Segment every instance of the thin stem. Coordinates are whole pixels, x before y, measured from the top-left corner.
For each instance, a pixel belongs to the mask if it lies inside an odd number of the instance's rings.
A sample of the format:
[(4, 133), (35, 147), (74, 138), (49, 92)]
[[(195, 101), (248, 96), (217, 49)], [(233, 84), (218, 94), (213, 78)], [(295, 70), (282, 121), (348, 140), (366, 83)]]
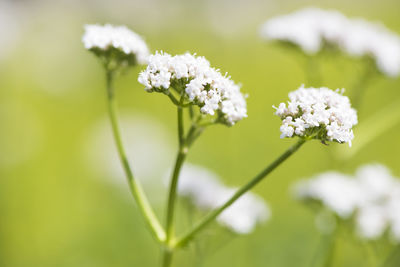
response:
[(169, 248), (164, 248), (163, 257), (162, 265), (163, 267), (167, 267), (171, 266), (172, 261), (173, 251)]
[(190, 105), (188, 109), (190, 119), (193, 121), (194, 117), (194, 114), (193, 105)]
[[(178, 105), (177, 109), (178, 129), (179, 150), (176, 159), (174, 168), (171, 179), (167, 206), (166, 229), (166, 243), (168, 244), (170, 241), (174, 231), (174, 222), (173, 224), (175, 205), (176, 193), (180, 171), (187, 154), (188, 149), (184, 144), (185, 140), (184, 135), (183, 114), (182, 107)], [(181, 104), (183, 97), (181, 97)]]
[(138, 205), (139, 208), (147, 224), (157, 241), (162, 242), (165, 240), (165, 233), (149, 203), (139, 181), (135, 179), (133, 173), (131, 169), (125, 152), (120, 133), (119, 126), (116, 113), (116, 107), (117, 105), (114, 92), (113, 84), (114, 72), (107, 69), (107, 87), (108, 105), (109, 117), (111, 122), (112, 130), (120, 160), (126, 176), (129, 186), (131, 192)]
[(172, 176), (171, 180), (169, 193), (168, 200), (167, 212), (166, 229), (166, 242), (169, 243), (173, 235), (174, 229), (174, 225), (173, 223), (174, 219), (174, 215), (176, 195), (177, 188), (180, 171), (187, 154), (187, 148), (185, 147), (181, 147), (176, 158), (175, 165)]
[(292, 146), (251, 180), (247, 184), (242, 187), (228, 200), (220, 207), (210, 213), (192, 229), (174, 244), (175, 247), (181, 247), (183, 246), (195, 237), (195, 235), (205, 228), (209, 224), (219, 215), (230, 206), (239, 198), (257, 184), (290, 156), (300, 148), (306, 141), (306, 139), (300, 139), (297, 143)]
[(329, 267), (333, 266), (334, 261), (335, 257), (337, 241), (336, 231), (334, 231), (331, 235), (330, 237), (326, 237), (328, 238), (327, 243), (323, 256), (322, 266), (325, 267)]
[[(179, 105), (177, 110), (178, 124), (178, 130), (179, 148), (175, 163), (174, 168), (171, 179), (170, 188), (168, 198), (167, 210), (166, 229), (166, 234), (165, 247), (163, 254), (163, 267), (169, 267), (172, 261), (172, 257), (174, 252), (174, 247), (170, 245), (174, 239), (174, 219), (176, 196), (179, 177), (180, 172), (185, 159), (189, 148), (197, 137), (199, 136), (203, 128), (198, 129), (197, 124), (200, 119), (200, 117), (194, 122), (192, 124), (186, 136), (184, 136), (183, 113), (182, 107)], [(182, 103), (183, 98), (182, 96), (180, 103)]]
[(170, 99), (175, 105), (179, 106), (180, 103), (179, 102), (170, 91), (169, 93), (168, 91), (167, 95)]
[[(184, 142), (184, 130), (183, 113), (182, 106), (178, 106), (177, 108), (178, 124), (178, 133), (179, 147), (182, 147)], [(183, 101), (183, 97), (181, 97), (180, 103), (184, 102)]]
[(393, 248), (393, 249), (387, 256), (379, 266), (380, 267), (388, 267), (392, 265), (391, 263), (395, 262), (396, 258), (399, 258), (400, 252), (400, 247), (398, 244), (397, 246)]

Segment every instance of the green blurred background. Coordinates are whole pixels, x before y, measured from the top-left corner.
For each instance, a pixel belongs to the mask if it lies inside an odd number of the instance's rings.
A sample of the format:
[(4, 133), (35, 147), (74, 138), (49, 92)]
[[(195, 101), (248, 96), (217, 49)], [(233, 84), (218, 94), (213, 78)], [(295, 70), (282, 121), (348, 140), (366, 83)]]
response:
[[(213, 65), (230, 74), (235, 81), (242, 84), (242, 91), (248, 93), (248, 117), (233, 127), (218, 126), (209, 128), (191, 150), (188, 161), (208, 168), (219, 174), (227, 185), (239, 186), (287, 148), (294, 140), (279, 140), (280, 119), (273, 115), (272, 106), (286, 100), (288, 92), (298, 88), (306, 79), (299, 57), (278, 46), (264, 43), (258, 36), (259, 27), (267, 18), (309, 6), (337, 9), (349, 16), (381, 21), (395, 32), (400, 33), (399, 0), (361, 1), (246, 0), (168, 1), (159, 0), (71, 1), (10, 1), (0, 0), (0, 266), (8, 267), (121, 266), (158, 266), (160, 259), (159, 248), (148, 233), (124, 182), (116, 157), (106, 117), (105, 79), (103, 71), (96, 58), (84, 49), (80, 41), (85, 23), (101, 23), (124, 24), (144, 36), (152, 51), (163, 50), (172, 54), (190, 52), (205, 56)], [(345, 160), (333, 159), (332, 152), (337, 145), (324, 146), (317, 142), (309, 143), (253, 190), (268, 202), (272, 211), (272, 218), (250, 235), (236, 237), (214, 227), (206, 232), (203, 241), (214, 243), (204, 257), (204, 266), (309, 266), (319, 242), (319, 235), (314, 225), (314, 216), (309, 210), (292, 199), (289, 188), (293, 181), (332, 169), (352, 174), (360, 164), (375, 162), (384, 163), (399, 177), (400, 124), (395, 124), (353, 157)], [(129, 146), (135, 172), (139, 174), (160, 218), (164, 218), (165, 194), (161, 178), (175, 158), (176, 136), (176, 110), (163, 95), (146, 93), (136, 79), (141, 67), (137, 67), (116, 81), (125, 139)], [(368, 88), (359, 115), (360, 122), (400, 97), (400, 80), (380, 77)], [(324, 85), (333, 89), (345, 87), (349, 93), (360, 72), (361, 62), (342, 57), (321, 61)], [(362, 249), (350, 241), (341, 240), (335, 266), (363, 266), (364, 258)], [(175, 266), (195, 266), (193, 249), (189, 248), (176, 254)], [(185, 220), (181, 211), (178, 220)]]

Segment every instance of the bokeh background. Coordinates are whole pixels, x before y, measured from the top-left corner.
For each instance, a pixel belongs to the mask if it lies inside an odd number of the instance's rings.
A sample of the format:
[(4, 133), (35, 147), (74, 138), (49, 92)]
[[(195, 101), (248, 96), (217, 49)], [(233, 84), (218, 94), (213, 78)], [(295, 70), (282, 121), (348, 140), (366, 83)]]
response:
[[(81, 38), (85, 23), (103, 23), (124, 24), (144, 36), (152, 51), (163, 50), (173, 54), (189, 51), (205, 56), (215, 66), (229, 72), (233, 79), (243, 85), (242, 90), (248, 94), (248, 117), (233, 127), (217, 126), (208, 129), (191, 150), (188, 161), (206, 167), (220, 175), (225, 184), (238, 187), (292, 144), (293, 140), (279, 140), (279, 121), (271, 106), (287, 99), (287, 93), (307, 82), (299, 57), (278, 46), (264, 43), (258, 36), (259, 26), (268, 18), (309, 6), (336, 9), (351, 17), (361, 17), (380, 22), (400, 34), (400, 2), (396, 0), (313, 1), (295, 0), (189, 0), (116, 0), (112, 1), (44, 0), (31, 1), (0, 0), (0, 267), (52, 267), (159, 266), (160, 250), (148, 233), (124, 182), (116, 156), (106, 115), (105, 80), (103, 70), (95, 57), (83, 49)], [(337, 153), (337, 145), (324, 146), (317, 142), (309, 143), (253, 190), (268, 202), (272, 211), (272, 218), (250, 235), (236, 236), (215, 226), (206, 232), (200, 242), (212, 244), (198, 258), (190, 247), (176, 255), (175, 266), (194, 266), (201, 256), (202, 266), (309, 266), (319, 244), (319, 234), (315, 228), (313, 213), (290, 197), (290, 185), (295, 181), (331, 169), (352, 174), (360, 164), (375, 162), (385, 164), (399, 177), (400, 123), (394, 123), (350, 158)], [(146, 93), (136, 79), (141, 67), (137, 67), (118, 79), (117, 90), (124, 136), (134, 167), (159, 215), (163, 219), (166, 199), (162, 178), (174, 161), (176, 144), (176, 110), (163, 95)], [(358, 115), (361, 122), (400, 98), (400, 80), (378, 77), (368, 89)], [(349, 93), (360, 72), (360, 61), (338, 56), (319, 62), (324, 84), (331, 88), (346, 88)], [(363, 249), (349, 237), (340, 239), (334, 266), (365, 266)], [(178, 218), (182, 227), (186, 227), (184, 215), (180, 211)]]

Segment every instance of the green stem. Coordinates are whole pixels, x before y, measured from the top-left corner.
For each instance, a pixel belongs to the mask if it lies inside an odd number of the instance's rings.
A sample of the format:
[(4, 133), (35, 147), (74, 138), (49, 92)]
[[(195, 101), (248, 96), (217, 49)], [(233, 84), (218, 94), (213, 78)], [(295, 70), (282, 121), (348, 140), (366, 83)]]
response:
[(322, 266), (325, 267), (329, 267), (333, 266), (334, 261), (335, 257), (336, 247), (336, 231), (335, 231), (328, 237), (327, 238), (327, 244), (325, 248), (325, 250), (323, 254)]
[(170, 99), (175, 105), (179, 106), (179, 102), (174, 96), (172, 93), (173, 92), (168, 92), (167, 95)]
[[(178, 135), (179, 147), (182, 147), (184, 142), (184, 128), (183, 117), (183, 113), (182, 106), (178, 106), (177, 110), (178, 122)], [(180, 103), (184, 102), (183, 101), (183, 97), (181, 97)]]
[(398, 259), (399, 259), (400, 253), (400, 245), (396, 245), (398, 246), (394, 247), (392, 251), (390, 252), (389, 253), (379, 266), (380, 267), (387, 267), (395, 265), (391, 263), (399, 262), (395, 260)]
[(175, 165), (172, 176), (170, 186), (167, 209), (166, 232), (166, 240), (167, 244), (168, 244), (173, 236), (174, 232), (174, 215), (176, 195), (177, 188), (180, 171), (187, 154), (187, 147), (181, 147), (176, 158)]
[(167, 267), (171, 266), (173, 253), (173, 250), (167, 247), (165, 248), (164, 249), (163, 254), (163, 258), (162, 265), (163, 267)]
[(178, 132), (179, 148), (175, 163), (174, 169), (172, 175), (170, 184), (170, 188), (168, 198), (167, 208), (166, 227), (166, 243), (169, 243), (174, 233), (174, 215), (175, 205), (176, 193), (180, 171), (187, 154), (188, 148), (184, 145), (185, 141), (184, 135), (183, 114), (182, 107), (178, 105), (177, 109), (178, 125)]
[(239, 198), (257, 184), (296, 151), (306, 142), (306, 139), (300, 139), (297, 143), (292, 146), (251, 180), (247, 184), (242, 187), (228, 200), (220, 207), (210, 213), (192, 229), (186, 234), (182, 238), (178, 239), (174, 245), (174, 247), (182, 247), (194, 238), (196, 234), (202, 230), (215, 219), (225, 210), (230, 206)]
[(194, 117), (194, 114), (193, 105), (190, 105), (188, 110), (189, 112), (189, 116), (192, 121), (193, 121)]
[(123, 146), (121, 137), (116, 113), (117, 105), (114, 92), (113, 84), (114, 72), (107, 69), (107, 87), (108, 105), (109, 117), (111, 122), (112, 130), (120, 160), (126, 176), (132, 194), (135, 199), (142, 214), (151, 232), (154, 236), (159, 242), (164, 242), (166, 237), (163, 229), (149, 203), (139, 181), (135, 179), (133, 173), (131, 169)]
[[(178, 132), (179, 148), (174, 167), (173, 173), (171, 178), (170, 187), (168, 198), (167, 210), (166, 229), (166, 234), (165, 247), (163, 254), (163, 266), (167, 267), (171, 265), (174, 248), (171, 244), (175, 240), (174, 233), (174, 220), (175, 206), (179, 176), (181, 169), (189, 149), (192, 144), (199, 136), (204, 128), (198, 128), (197, 125), (201, 117), (200, 117), (194, 122), (192, 124), (186, 136), (184, 136), (183, 113), (182, 106), (179, 105), (177, 110), (178, 124)], [(182, 103), (183, 98), (182, 96), (180, 103)]]

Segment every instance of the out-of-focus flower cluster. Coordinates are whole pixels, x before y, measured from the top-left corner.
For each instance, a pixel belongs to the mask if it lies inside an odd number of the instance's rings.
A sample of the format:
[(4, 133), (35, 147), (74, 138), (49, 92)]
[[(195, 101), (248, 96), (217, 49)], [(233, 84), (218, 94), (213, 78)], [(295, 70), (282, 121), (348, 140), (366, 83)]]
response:
[(275, 114), (282, 119), (281, 134), (281, 138), (297, 136), (318, 139), (322, 141), (335, 141), (341, 143), (348, 143), (351, 147), (351, 142), (354, 137), (352, 127), (357, 124), (357, 113), (351, 106), (349, 99), (337, 91), (336, 92), (324, 87), (320, 88), (305, 88), (302, 86), (297, 90), (289, 93), (289, 97), (290, 101), (286, 104), (282, 102), (276, 109)]
[[(224, 185), (219, 181), (219, 177), (215, 174), (207, 169), (189, 164), (186, 164), (182, 170), (178, 186), (178, 194), (190, 200), (198, 208), (205, 211), (214, 209), (219, 207), (223, 204), (235, 193), (236, 189)], [(257, 224), (266, 221), (270, 216), (270, 211), (266, 203), (261, 197), (249, 192), (244, 195), (217, 217), (218, 223), (239, 234), (247, 234), (253, 231)]]
[(381, 24), (369, 22), (363, 19), (351, 19), (346, 17), (338, 11), (327, 10), (323, 10), (316, 8), (306, 8), (287, 15), (280, 16), (270, 19), (264, 23), (261, 29), (261, 36), (266, 39), (271, 40), (275, 40), (288, 42), (298, 46), (307, 54), (314, 54), (318, 52), (325, 46), (337, 47), (352, 56), (369, 56), (374, 59), (377, 67), (383, 74), (394, 77), (400, 75), (400, 39), (399, 35), (389, 30)]
[(129, 29), (125, 26), (114, 26), (109, 24), (103, 25), (105, 26), (94, 24), (96, 25), (85, 25), (85, 32), (82, 38), (82, 41), (86, 49), (92, 51), (99, 56), (106, 57), (108, 60), (113, 59), (120, 60), (118, 61), (125, 60), (130, 65), (147, 63), (147, 60), (150, 53), (145, 41), (137, 34)]
[(312, 179), (298, 182), (295, 186), (295, 191), (296, 197), (302, 200), (309, 200), (316, 201), (336, 214), (342, 219), (354, 218), (357, 231), (361, 238), (374, 240), (382, 237), (388, 229), (392, 237), (396, 242), (400, 242), (400, 180), (392, 176), (389, 170), (384, 166), (377, 164), (365, 165), (357, 170), (355, 177), (335, 172), (329, 172), (318, 175)]
[(139, 76), (139, 82), (144, 85), (148, 92), (160, 92), (168, 94), (172, 93), (170, 89), (175, 90), (178, 94), (183, 95), (185, 100), (200, 107), (200, 111), (204, 114), (214, 115), (217, 114), (219, 121), (228, 125), (232, 125), (243, 118), (247, 117), (247, 110), (245, 96), (241, 93), (239, 85), (235, 84), (227, 74), (223, 75), (217, 69), (210, 67), (210, 63), (203, 57), (192, 55), (188, 53), (181, 55), (172, 56), (166, 53), (157, 53), (150, 56), (148, 66)]

